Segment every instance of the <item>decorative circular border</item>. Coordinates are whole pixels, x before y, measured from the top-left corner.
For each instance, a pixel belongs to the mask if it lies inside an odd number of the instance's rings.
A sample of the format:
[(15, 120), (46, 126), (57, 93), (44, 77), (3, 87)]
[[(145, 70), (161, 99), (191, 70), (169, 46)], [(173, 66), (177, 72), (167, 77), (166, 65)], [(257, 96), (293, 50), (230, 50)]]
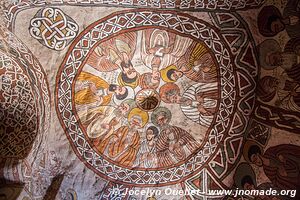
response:
[(40, 0), (35, 1), (21, 0), (17, 0), (5, 6), (3, 18), (5, 19), (5, 23), (10, 30), (14, 31), (16, 17), (21, 11), (25, 10), (38, 7), (53, 6), (77, 6), (104, 7), (110, 7), (110, 6), (122, 8), (142, 8), (163, 9), (167, 10), (178, 9), (182, 11), (194, 11), (213, 12), (217, 11), (226, 12), (230, 12), (240, 10), (245, 10), (257, 8), (261, 7), (264, 4), (265, 0), (226, 0), (228, 1), (220, 0), (209, 1), (201, 0), (193, 1), (181, 0), (178, 2), (174, 0), (166, 1), (154, 1), (150, 0), (146, 1), (129, 1), (117, 0), (119, 1), (111, 0), (102, 1), (88, 0), (76, 0), (72, 1), (66, 0), (59, 0), (61, 1), (53, 0), (46, 1)]
[[(225, 134), (229, 131), (231, 122), (230, 117), (234, 112), (236, 108), (234, 104), (237, 99), (237, 94), (235, 86), (237, 77), (235, 71), (234, 62), (231, 58), (231, 52), (228, 46), (222, 44), (226, 44), (216, 28), (205, 22), (189, 15), (168, 11), (141, 10), (133, 12), (132, 10), (114, 13), (92, 24), (81, 33), (74, 41), (68, 50), (67, 55), (63, 61), (58, 73), (56, 82), (57, 86), (55, 94), (56, 108), (59, 119), (64, 129), (73, 149), (77, 155), (86, 165), (100, 176), (113, 181), (131, 185), (147, 186), (170, 185), (184, 180), (201, 170), (213, 155), (224, 138)], [(106, 161), (103, 157), (93, 150), (86, 140), (83, 132), (80, 128), (74, 111), (75, 109), (72, 100), (72, 85), (74, 84), (75, 78), (91, 48), (93, 48), (99, 41), (116, 35), (129, 30), (139, 30), (143, 28), (154, 28), (152, 27), (163, 29), (198, 40), (203, 41), (213, 52), (219, 65), (220, 79), (219, 88), (222, 87), (219, 106), (219, 110), (215, 118), (214, 125), (208, 135), (207, 140), (202, 149), (196, 153), (184, 163), (165, 169), (153, 169), (141, 170), (127, 169)]]

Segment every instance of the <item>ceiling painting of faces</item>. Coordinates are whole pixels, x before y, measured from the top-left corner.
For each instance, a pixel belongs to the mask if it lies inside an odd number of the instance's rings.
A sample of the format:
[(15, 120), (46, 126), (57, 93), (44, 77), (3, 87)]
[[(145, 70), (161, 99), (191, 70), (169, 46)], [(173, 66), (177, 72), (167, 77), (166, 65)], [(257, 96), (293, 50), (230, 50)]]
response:
[[(13, 193), (19, 199), (37, 200), (42, 199), (161, 200), (165, 199), (186, 200), (300, 199), (294, 191), (299, 188), (300, 78), (300, 8), (299, 0), (284, 0), (280, 1), (266, 0), (132, 0), (35, 0), (3, 0), (0, 9), (0, 65), (0, 167), (0, 181), (8, 185), (6, 190), (0, 190), (0, 197)], [(293, 193), (285, 195), (253, 195), (239, 194), (235, 196), (211, 195), (210, 191), (237, 190), (289, 190)], [(188, 193), (179, 194), (180, 190)]]
[(178, 35), (167, 30), (155, 28), (149, 28), (141, 30), (125, 32), (97, 44), (87, 57), (81, 70), (76, 79), (74, 90), (74, 97), (75, 107), (83, 129), (91, 145), (98, 152), (112, 161), (121, 163), (127, 167), (138, 167), (145, 168), (168, 167), (183, 161), (200, 148), (213, 121), (218, 108), (219, 91), (218, 76), (216, 61), (210, 49), (201, 41)]
[[(244, 47), (232, 50), (230, 46), (235, 45), (226, 34), (221, 33), (218, 28), (207, 22), (185, 14), (154, 12), (142, 10), (138, 12), (127, 11), (111, 15), (92, 24), (74, 40), (59, 70), (56, 94), (57, 109), (59, 118), (74, 150), (87, 166), (103, 178), (113, 181), (117, 179), (124, 184), (150, 186), (163, 177), (162, 185), (176, 183), (187, 179), (200, 171), (213, 159), (227, 159), (225, 154), (219, 154), (225, 143), (232, 138), (238, 145), (230, 148), (239, 148), (243, 140), (238, 124), (248, 121), (242, 113), (247, 113), (252, 109), (253, 89), (250, 84), (256, 74), (254, 49), (251, 40), (244, 41)], [(236, 19), (234, 15), (212, 15), (212, 19), (221, 22), (229, 17)], [(253, 78), (242, 71), (238, 72), (234, 69), (249, 67), (245, 70), (254, 69)], [(215, 174), (222, 176), (230, 165), (226, 165), (222, 170), (211, 167)], [(237, 158), (234, 154), (228, 163)], [(235, 56), (240, 57), (239, 61), (233, 60)], [(132, 179), (140, 180), (133, 184)], [(129, 16), (135, 20), (128, 21)], [(237, 90), (245, 90), (241, 94)], [(168, 177), (169, 172), (174, 174)], [(236, 27), (231, 27), (233, 32)]]

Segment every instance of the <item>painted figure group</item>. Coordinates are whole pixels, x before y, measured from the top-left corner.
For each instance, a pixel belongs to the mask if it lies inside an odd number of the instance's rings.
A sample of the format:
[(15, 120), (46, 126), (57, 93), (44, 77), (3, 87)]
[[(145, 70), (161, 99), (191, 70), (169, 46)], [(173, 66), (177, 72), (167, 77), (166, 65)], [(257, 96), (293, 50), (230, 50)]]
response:
[[(83, 127), (97, 151), (114, 161), (128, 167), (140, 167), (145, 168), (166, 167), (183, 161), (197, 149), (200, 145), (191, 134), (182, 128), (170, 124), (174, 110), (166, 108), (173, 104), (181, 108), (182, 115), (192, 122), (204, 127), (207, 129), (211, 124), (217, 110), (218, 96), (217, 68), (212, 55), (205, 45), (200, 41), (196, 42), (189, 38), (173, 34), (164, 30), (151, 28), (140, 31), (123, 33), (102, 42), (95, 47), (87, 59), (84, 67), (77, 77), (76, 81), (74, 98), (78, 116)], [(136, 94), (142, 91), (151, 91), (158, 95), (145, 100), (141, 106), (137, 102)], [(156, 103), (153, 109), (149, 107), (152, 101)], [(181, 85), (185, 82), (185, 88)], [(147, 101), (151, 101), (148, 106)]]
[(300, 110), (300, 5), (299, 0), (288, 0), (282, 15), (278, 8), (272, 5), (263, 7), (258, 16), (258, 27), (261, 34), (266, 37), (273, 37), (281, 33), (286, 32), (289, 38), (283, 49), (278, 42), (274, 38), (267, 39), (258, 45), (259, 61), (260, 67), (268, 71), (272, 70), (273, 74), (261, 77), (258, 87), (258, 96), (260, 100), (266, 103), (272, 102), (273, 105), (289, 110), (299, 112)]
[[(280, 194), (280, 190), (288, 190), (295, 192), (286, 195), (256, 195), (254, 199), (261, 200), (283, 200), (298, 199), (300, 195), (296, 192), (300, 187), (300, 147), (295, 145), (289, 144), (283, 144), (277, 145), (270, 147), (265, 150), (263, 146), (258, 142), (254, 140), (247, 140), (244, 146), (243, 150), (243, 154), (244, 158), (247, 162), (240, 163), (235, 172), (234, 177), (234, 183), (236, 188), (247, 190), (262, 190), (266, 191), (272, 189), (277, 191)], [(263, 183), (257, 184), (257, 178), (253, 168), (254, 167), (262, 168), (266, 176), (270, 180)]]

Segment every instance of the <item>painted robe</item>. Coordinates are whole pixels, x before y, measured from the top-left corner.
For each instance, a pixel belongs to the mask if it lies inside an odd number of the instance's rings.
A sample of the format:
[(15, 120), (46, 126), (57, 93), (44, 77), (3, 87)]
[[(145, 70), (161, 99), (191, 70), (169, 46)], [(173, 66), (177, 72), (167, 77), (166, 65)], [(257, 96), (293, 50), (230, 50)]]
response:
[(186, 37), (182, 37), (173, 33), (168, 32), (164, 30), (156, 29), (147, 29), (142, 32), (142, 41), (144, 41), (141, 46), (141, 57), (145, 65), (150, 68), (151, 67), (153, 58), (157, 57), (161, 58), (160, 68), (164, 68), (176, 62), (177, 59), (182, 56), (191, 43), (192, 41), (191, 39)]
[[(87, 135), (91, 138), (95, 138), (100, 137), (107, 134), (111, 134), (115, 129), (119, 128), (122, 120), (122, 116), (117, 116), (115, 113), (115, 108), (111, 106), (99, 106), (97, 107), (85, 110), (78, 112), (78, 116), (79, 116), (81, 122), (86, 128)], [(113, 121), (116, 121), (117, 124), (113, 124)]]
[(99, 77), (87, 72), (81, 72), (76, 81), (94, 83), (97, 89), (97, 93), (95, 93), (88, 87), (80, 90), (75, 93), (75, 103), (80, 105), (85, 104), (95, 103), (97, 100), (96, 98), (98, 94), (100, 96), (103, 98), (101, 105), (106, 105), (110, 103), (112, 96), (112, 94), (105, 94), (103, 91), (109, 87), (109, 85), (106, 81)]
[[(263, 157), (270, 160), (269, 166), (263, 164), (263, 168), (266, 175), (269, 178), (273, 185), (281, 189), (300, 189), (300, 146), (293, 145), (289, 144), (283, 144), (272, 147), (268, 148), (264, 154)], [(282, 174), (281, 168), (285, 170), (286, 174)]]
[[(206, 62), (203, 58), (205, 54), (209, 54), (209, 52), (206, 47), (202, 44), (201, 43), (193, 42), (187, 49), (184, 55), (177, 61), (175, 65), (179, 70), (183, 72), (185, 76), (192, 80), (196, 82), (213, 82), (217, 81), (217, 72), (216, 67), (211, 58), (210, 62), (206, 64)], [(198, 60), (199, 62), (200, 60), (200, 65), (204, 66), (208, 64), (210, 66), (210, 70), (206, 72), (203, 71), (195, 66), (194, 67), (194, 62)]]
[(99, 150), (99, 152), (105, 155), (123, 165), (128, 166), (132, 166), (135, 160), (140, 147), (140, 137), (138, 132), (132, 132), (130, 131), (128, 126), (122, 126), (112, 133), (111, 135), (107, 135), (101, 138), (98, 138), (94, 143), (95, 147)]
[(299, 18), (298, 22), (294, 24), (287, 25), (285, 26), (287, 33), (288, 34), (290, 38), (295, 38), (300, 37), (300, 5), (299, 0), (288, 0), (286, 5), (283, 11), (283, 18), (289, 18), (293, 16), (295, 16)]
[[(212, 124), (213, 117), (216, 111), (217, 105), (218, 95), (217, 82), (213, 82), (215, 83), (198, 83), (193, 85), (186, 90), (183, 95), (183, 98), (188, 99), (192, 101), (192, 105), (186, 105), (182, 104), (181, 107), (182, 111), (185, 115), (188, 118), (194, 122), (204, 126), (208, 127)], [(203, 108), (208, 112), (204, 113), (203, 113), (198, 110), (199, 104), (202, 104)], [(197, 96), (203, 98), (203, 102), (201, 102), (197, 101)]]
[(122, 53), (125, 53), (131, 59), (133, 56), (136, 46), (136, 33), (134, 32), (128, 32), (115, 37), (114, 37), (102, 43), (97, 47), (96, 47), (89, 57), (86, 64), (87, 64), (96, 69), (99, 71), (111, 71), (115, 70), (119, 68), (119, 62), (120, 64), (122, 60), (123, 62), (123, 57)]
[[(142, 167), (147, 168), (156, 167), (158, 161), (156, 155), (156, 148), (155, 144), (152, 146), (149, 145), (147, 140), (146, 142), (146, 140), (142, 142), (138, 153), (137, 156), (135, 163), (134, 161), (134, 166)], [(147, 156), (147, 159), (142, 158), (145, 156)]]
[[(186, 131), (185, 130), (175, 126), (170, 126), (168, 127), (163, 129), (158, 137), (156, 145), (156, 151), (158, 163), (158, 167), (164, 167), (169, 166), (178, 162), (182, 161), (194, 151), (199, 145), (191, 135)], [(175, 149), (174, 146), (176, 143), (177, 147)]]
[(300, 37), (298, 38), (290, 39), (285, 46), (284, 50), (284, 54), (289, 54), (291, 58), (289, 59), (293, 61), (293, 62), (292, 66), (282, 66), (280, 67), (284, 68), (288, 76), (289, 77), (295, 81), (300, 84)]

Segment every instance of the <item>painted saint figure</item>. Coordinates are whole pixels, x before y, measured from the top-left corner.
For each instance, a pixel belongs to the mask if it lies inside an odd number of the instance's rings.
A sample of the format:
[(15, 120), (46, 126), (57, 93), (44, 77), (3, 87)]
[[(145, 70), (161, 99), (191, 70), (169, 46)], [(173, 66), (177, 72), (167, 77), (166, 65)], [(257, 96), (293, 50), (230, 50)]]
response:
[(278, 106), (282, 107), (282, 108), (294, 111), (300, 111), (300, 87), (299, 83), (290, 80), (286, 77), (281, 77), (281, 79), (270, 76), (265, 76), (259, 80), (259, 83), (257, 91), (257, 96), (264, 102), (270, 102), (274, 99), (277, 98), (275, 101), (275, 105)]
[(137, 86), (138, 82), (139, 74), (134, 68), (131, 62), (135, 51), (136, 45), (136, 40), (137, 34), (134, 32), (128, 32), (112, 38), (99, 44), (92, 53), (89, 57), (86, 64), (101, 72), (112, 71), (119, 69), (121, 69), (121, 73), (119, 74), (118, 81), (121, 86), (128, 86), (134, 88)]
[(185, 53), (172, 65), (170, 65), (164, 69), (161, 70), (161, 74), (162, 78), (165, 82), (175, 82), (184, 75), (188, 78), (196, 82), (213, 82), (217, 81), (217, 73), (216, 66), (214, 63), (212, 56), (207, 49), (202, 43), (193, 42), (187, 49)]
[(135, 69), (132, 64), (130, 60), (128, 63), (122, 62), (121, 62), (120, 66), (122, 70), (119, 75), (118, 78), (118, 83), (122, 86), (128, 86), (133, 88), (133, 89), (138, 86), (140, 75)]
[(127, 120), (124, 119), (127, 118), (128, 114), (135, 106), (135, 101), (132, 99), (126, 99), (118, 107), (108, 106), (99, 106), (79, 111), (78, 115), (81, 122), (86, 128), (86, 132), (89, 138), (95, 138), (95, 143), (98, 143), (102, 141), (103, 137), (112, 134), (113, 131), (121, 126), (126, 124)]
[[(235, 185), (234, 188), (237, 188), (245, 190), (263, 190), (265, 191), (271, 188), (276, 191), (280, 192), (279, 188), (274, 186), (272, 183), (268, 182), (261, 183), (260, 185), (257, 185), (255, 172), (249, 164), (244, 162), (239, 164), (235, 172), (233, 177)], [(291, 198), (287, 196), (281, 195), (283, 196), (277, 195), (265, 195), (260, 194), (253, 196), (254, 200), (290, 200)]]
[(75, 93), (75, 103), (79, 105), (95, 103), (99, 106), (100, 105), (108, 105), (110, 102), (113, 95), (113, 94), (117, 96), (116, 97), (117, 99), (122, 100), (126, 98), (128, 94), (128, 91), (126, 87), (120, 86), (113, 84), (108, 84), (106, 81), (99, 77), (87, 72), (81, 72), (79, 76), (77, 78), (77, 83), (81, 83), (81, 88), (76, 92)]
[(146, 140), (144, 140), (141, 144), (134, 166), (142, 167), (147, 168), (156, 167), (157, 165), (156, 147), (156, 143), (159, 132), (158, 128), (154, 126), (149, 126), (146, 130)]
[(218, 93), (217, 82), (213, 83), (198, 83), (191, 86), (180, 96), (180, 88), (176, 84), (172, 83), (168, 83), (164, 85), (160, 88), (160, 95), (162, 100), (167, 103), (173, 103), (180, 104), (182, 111), (186, 117), (199, 124), (204, 126), (209, 127), (212, 121), (217, 108)]
[(283, 69), (288, 77), (299, 83), (300, 83), (300, 38), (293, 38), (295, 39), (290, 39), (285, 46), (284, 50), (282, 50), (279, 44), (276, 40), (272, 39), (268, 39), (264, 41), (260, 44), (258, 45), (259, 53), (259, 58), (260, 64), (264, 69), (269, 70), (275, 69), (279, 67)]
[(158, 29), (154, 29), (146, 29), (142, 31), (142, 40), (143, 42), (141, 46), (141, 58), (145, 66), (152, 68), (153, 66), (153, 59), (158, 58), (160, 59), (160, 65), (162, 69), (173, 63), (180, 57), (182, 56), (190, 44), (192, 40), (186, 37), (182, 37), (173, 33), (164, 30)]
[(272, 5), (267, 6), (263, 7), (263, 8), (260, 12), (257, 19), (259, 31), (263, 36), (268, 37), (272, 37), (276, 35), (280, 32), (284, 30), (286, 30), (290, 38), (296, 38), (300, 37), (300, 31), (299, 33), (300, 27), (300, 9), (299, 0), (288, 0), (285, 9), (284, 7), (283, 16), (280, 12), (279, 9)]
[(101, 43), (97, 46), (89, 57), (87, 61), (87, 64), (99, 71), (112, 71), (117, 69), (120, 68), (122, 62), (126, 63), (127, 65), (132, 58), (136, 47), (136, 38), (137, 36), (135, 32), (126, 32), (126, 33), (119, 35)]
[(100, 106), (86, 110), (83, 110), (78, 113), (81, 122), (86, 128), (86, 132), (89, 138), (101, 138), (107, 134), (111, 134), (117, 126), (118, 124), (118, 120), (114, 113), (115, 108), (111, 106)]
[(152, 72), (149, 72), (142, 74), (139, 80), (139, 86), (143, 89), (156, 89), (158, 88), (160, 83), (160, 78), (161, 80), (159, 69), (161, 61), (160, 58), (156, 57), (154, 57), (152, 61)]
[(110, 135), (108, 135), (103, 139), (101, 143), (98, 143), (96, 147), (99, 151), (99, 152), (120, 163), (126, 166), (131, 166), (133, 165), (140, 147), (140, 136), (139, 129), (143, 128), (148, 121), (148, 113), (139, 109), (140, 108), (134, 108), (129, 112), (128, 116), (128, 120), (129, 126), (122, 126), (116, 130)]
[(270, 147), (263, 153), (261, 146), (256, 143), (257, 142), (252, 141), (248, 141), (244, 146), (243, 154), (245, 159), (250, 162), (260, 167), (263, 167), (265, 174), (269, 178), (273, 185), (281, 189), (300, 189), (300, 147), (295, 145), (289, 144), (283, 144), (275, 146)]
[(156, 152), (158, 163), (158, 167), (164, 167), (172, 165), (184, 160), (188, 156), (195, 151), (199, 144), (195, 140), (188, 132), (183, 129), (176, 126), (170, 125), (169, 123), (171, 119), (171, 114), (170, 110), (164, 107), (159, 107), (153, 112), (151, 116), (151, 120), (154, 124), (160, 128), (161, 132), (158, 137), (156, 144)]

